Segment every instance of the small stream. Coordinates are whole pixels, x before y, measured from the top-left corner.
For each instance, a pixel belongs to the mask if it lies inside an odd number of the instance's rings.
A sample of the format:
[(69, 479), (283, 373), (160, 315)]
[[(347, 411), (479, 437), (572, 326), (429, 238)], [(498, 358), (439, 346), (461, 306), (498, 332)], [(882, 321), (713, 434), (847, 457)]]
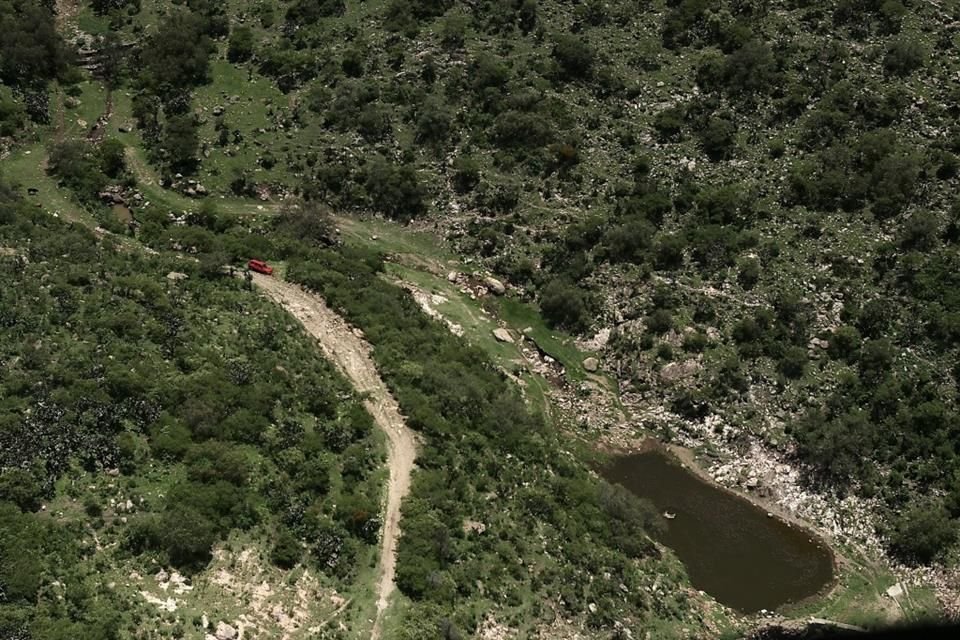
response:
[(709, 483), (680, 465), (679, 461), (663, 452), (655, 451), (616, 457), (599, 472), (610, 482), (621, 484), (635, 494), (652, 502), (660, 513), (666, 514), (666, 530), (657, 540), (672, 549), (684, 564), (693, 586), (708, 593), (721, 603), (745, 613), (770, 610), (814, 595), (833, 580), (833, 553), (804, 530), (788, 524), (742, 498)]

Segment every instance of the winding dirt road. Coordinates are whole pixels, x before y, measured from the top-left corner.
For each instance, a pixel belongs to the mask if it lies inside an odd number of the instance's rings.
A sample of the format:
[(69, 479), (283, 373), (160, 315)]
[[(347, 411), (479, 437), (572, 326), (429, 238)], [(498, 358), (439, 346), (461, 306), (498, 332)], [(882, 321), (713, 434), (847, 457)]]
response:
[(377, 587), (377, 615), (371, 635), (371, 640), (379, 640), (381, 633), (383, 616), (395, 586), (396, 549), (400, 533), (401, 501), (409, 492), (417, 448), (415, 435), (407, 426), (397, 403), (382, 380), (370, 355), (371, 347), (353, 331), (340, 316), (330, 309), (320, 297), (306, 292), (298, 286), (253, 272), (253, 281), (263, 292), (301, 322), (309, 334), (316, 338), (324, 355), (337, 366), (352, 383), (358, 392), (366, 395), (365, 405), (377, 424), (388, 437), (389, 481), (381, 540), (381, 551)]

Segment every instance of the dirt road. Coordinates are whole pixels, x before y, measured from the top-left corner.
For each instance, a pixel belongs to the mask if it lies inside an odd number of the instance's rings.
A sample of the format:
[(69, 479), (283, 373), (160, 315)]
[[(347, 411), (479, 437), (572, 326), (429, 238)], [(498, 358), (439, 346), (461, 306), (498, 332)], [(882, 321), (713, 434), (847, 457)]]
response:
[(339, 368), (360, 394), (367, 394), (366, 407), (378, 425), (388, 437), (389, 447), (388, 456), (389, 480), (382, 533), (379, 573), (377, 587), (377, 615), (371, 636), (372, 640), (378, 640), (381, 634), (382, 620), (391, 594), (395, 587), (396, 548), (400, 533), (401, 502), (409, 491), (416, 453), (416, 441), (414, 433), (407, 427), (397, 403), (382, 380), (370, 355), (370, 346), (353, 331), (342, 318), (330, 309), (320, 297), (308, 293), (299, 287), (264, 275), (253, 273), (254, 283), (266, 294), (302, 323), (310, 335), (316, 338), (324, 355)]

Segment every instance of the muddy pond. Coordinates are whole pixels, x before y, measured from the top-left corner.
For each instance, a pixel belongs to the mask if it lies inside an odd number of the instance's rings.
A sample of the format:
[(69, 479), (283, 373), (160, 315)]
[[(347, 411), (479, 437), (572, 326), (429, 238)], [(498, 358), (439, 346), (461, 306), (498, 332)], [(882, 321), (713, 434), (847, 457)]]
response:
[(666, 531), (656, 539), (672, 549), (684, 564), (693, 586), (706, 592), (723, 604), (745, 613), (770, 610), (814, 595), (833, 580), (833, 559), (830, 551), (803, 529), (767, 515), (766, 511), (735, 495), (709, 483), (685, 468), (670, 454), (657, 450), (615, 458), (599, 471), (609, 482), (621, 484), (635, 494), (652, 502), (659, 512), (665, 515)]

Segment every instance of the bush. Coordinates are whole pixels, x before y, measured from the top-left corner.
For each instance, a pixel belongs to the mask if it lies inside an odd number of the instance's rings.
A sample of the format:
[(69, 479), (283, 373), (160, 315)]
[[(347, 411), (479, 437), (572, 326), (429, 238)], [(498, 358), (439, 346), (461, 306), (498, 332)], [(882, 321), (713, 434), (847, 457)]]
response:
[(673, 318), (671, 313), (665, 309), (658, 309), (648, 316), (646, 320), (646, 328), (651, 332), (662, 335), (668, 331), (673, 327)]
[(924, 65), (926, 54), (921, 44), (913, 40), (900, 38), (892, 42), (888, 48), (883, 61), (884, 68), (887, 72), (898, 76), (905, 77)]
[(803, 376), (808, 360), (807, 349), (797, 346), (791, 346), (785, 352), (779, 363), (778, 368), (781, 373), (788, 378), (797, 379)]
[(659, 112), (654, 118), (653, 125), (658, 137), (662, 141), (677, 141), (683, 128), (685, 116), (685, 109), (678, 105)]
[(252, 30), (246, 26), (240, 26), (233, 30), (230, 37), (228, 46), (227, 57), (230, 62), (237, 63), (245, 62), (253, 56), (254, 50), (254, 38)]
[(860, 333), (855, 327), (849, 326), (844, 326), (837, 329), (830, 338), (828, 348), (828, 353), (832, 358), (844, 360), (848, 362), (854, 362), (858, 356), (860, 347), (862, 340)]
[(941, 504), (928, 502), (911, 507), (893, 517), (889, 539), (891, 551), (900, 558), (912, 562), (925, 564), (945, 555), (956, 542), (958, 535), (958, 523), (950, 518), (949, 514)]
[(463, 194), (470, 192), (479, 184), (481, 175), (479, 162), (474, 157), (466, 155), (460, 155), (454, 160), (453, 167), (453, 184), (454, 188), (458, 193)]
[(732, 157), (735, 146), (737, 129), (735, 125), (730, 119), (723, 117), (711, 117), (707, 122), (705, 127), (697, 133), (705, 153), (711, 160), (717, 161)]
[(271, 550), (270, 555), (271, 562), (275, 565), (283, 569), (291, 569), (299, 563), (302, 557), (303, 551), (299, 540), (288, 528), (283, 528), (274, 536), (274, 544)]
[(587, 295), (578, 287), (562, 280), (555, 279), (546, 286), (541, 296), (540, 307), (544, 317), (552, 326), (564, 328), (574, 332), (584, 331), (589, 325)]
[(899, 243), (902, 248), (909, 250), (927, 251), (933, 248), (937, 242), (939, 227), (939, 223), (935, 215), (926, 211), (921, 211), (913, 214), (902, 224), (899, 236)]
[(579, 37), (565, 34), (558, 37), (554, 45), (552, 53), (554, 59), (558, 65), (561, 78), (566, 80), (587, 78), (591, 75), (593, 68), (595, 55), (593, 49)]
[(419, 216), (425, 212), (424, 192), (414, 167), (408, 164), (396, 165), (391, 163), (378, 156), (365, 170), (365, 186), (373, 208), (396, 220), (407, 221)]
[(751, 258), (741, 262), (738, 274), (738, 281), (744, 289), (749, 290), (753, 288), (759, 280), (761, 271), (759, 261)]

